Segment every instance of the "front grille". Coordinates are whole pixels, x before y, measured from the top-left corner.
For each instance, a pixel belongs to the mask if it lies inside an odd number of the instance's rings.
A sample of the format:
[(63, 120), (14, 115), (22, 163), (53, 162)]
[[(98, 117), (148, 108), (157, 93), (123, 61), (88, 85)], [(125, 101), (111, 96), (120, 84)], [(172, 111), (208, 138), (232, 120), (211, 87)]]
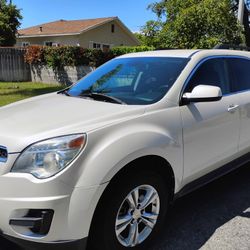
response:
[(0, 162), (6, 162), (8, 157), (8, 152), (6, 147), (0, 146)]

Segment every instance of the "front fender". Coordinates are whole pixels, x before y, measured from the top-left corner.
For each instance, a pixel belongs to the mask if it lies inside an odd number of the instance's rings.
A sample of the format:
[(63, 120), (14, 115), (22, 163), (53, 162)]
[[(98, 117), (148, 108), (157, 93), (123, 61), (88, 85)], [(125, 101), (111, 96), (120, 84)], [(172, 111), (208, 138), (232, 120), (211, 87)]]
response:
[(83, 162), (81, 168), (81, 173), (78, 174), (79, 178), (76, 184), (77, 187), (98, 185), (109, 181), (126, 165), (132, 161), (143, 156), (154, 155), (159, 156), (167, 160), (172, 167), (176, 178), (176, 186), (178, 187), (181, 181), (183, 172), (182, 165), (182, 149), (181, 136), (177, 132), (172, 135), (165, 129), (159, 126), (152, 125), (138, 124), (129, 125), (127, 124), (123, 124), (119, 126), (103, 128), (98, 131), (94, 131), (88, 134), (88, 144), (84, 153)]

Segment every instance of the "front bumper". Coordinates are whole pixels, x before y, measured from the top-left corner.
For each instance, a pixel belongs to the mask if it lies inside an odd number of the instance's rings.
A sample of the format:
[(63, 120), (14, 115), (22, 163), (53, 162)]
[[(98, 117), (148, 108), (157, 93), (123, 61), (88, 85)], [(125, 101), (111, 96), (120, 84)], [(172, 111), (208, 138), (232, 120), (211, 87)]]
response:
[[(99, 199), (107, 184), (97, 186), (77, 188), (71, 187), (55, 177), (47, 180), (39, 180), (31, 175), (27, 174), (8, 173), (0, 176), (0, 230), (5, 237), (22, 245), (25, 243), (27, 246), (36, 244), (43, 249), (47, 246), (62, 246), (83, 244), (84, 239), (88, 237), (89, 230), (94, 211)], [(29, 213), (34, 210), (48, 210), (53, 211), (53, 217), (47, 234), (40, 234), (31, 229), (29, 225), (15, 225), (10, 221), (26, 218)], [(32, 248), (36, 250), (41, 248)], [(65, 249), (59, 247), (58, 249)]]

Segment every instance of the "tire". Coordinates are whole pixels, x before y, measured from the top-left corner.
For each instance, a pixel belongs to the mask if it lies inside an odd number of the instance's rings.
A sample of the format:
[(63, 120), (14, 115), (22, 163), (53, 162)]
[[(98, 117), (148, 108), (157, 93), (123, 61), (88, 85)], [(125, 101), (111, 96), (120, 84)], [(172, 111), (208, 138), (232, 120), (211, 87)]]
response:
[[(132, 250), (149, 249), (156, 237), (159, 236), (160, 230), (163, 225), (166, 216), (168, 205), (168, 195), (167, 185), (159, 174), (152, 172), (143, 172), (136, 174), (126, 174), (109, 185), (98, 206), (92, 224), (89, 239), (91, 247), (88, 249), (103, 250), (121, 250), (130, 249)], [(136, 199), (138, 202), (135, 204)]]

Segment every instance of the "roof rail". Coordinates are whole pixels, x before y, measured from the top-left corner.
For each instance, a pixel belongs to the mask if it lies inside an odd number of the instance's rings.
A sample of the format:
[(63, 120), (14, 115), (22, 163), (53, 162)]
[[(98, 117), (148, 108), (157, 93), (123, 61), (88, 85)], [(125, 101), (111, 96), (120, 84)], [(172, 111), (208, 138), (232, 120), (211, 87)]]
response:
[(225, 44), (220, 44), (216, 45), (213, 49), (218, 49), (233, 50), (237, 50), (246, 51), (250, 51), (250, 47), (245, 46), (241, 45), (237, 45)]

